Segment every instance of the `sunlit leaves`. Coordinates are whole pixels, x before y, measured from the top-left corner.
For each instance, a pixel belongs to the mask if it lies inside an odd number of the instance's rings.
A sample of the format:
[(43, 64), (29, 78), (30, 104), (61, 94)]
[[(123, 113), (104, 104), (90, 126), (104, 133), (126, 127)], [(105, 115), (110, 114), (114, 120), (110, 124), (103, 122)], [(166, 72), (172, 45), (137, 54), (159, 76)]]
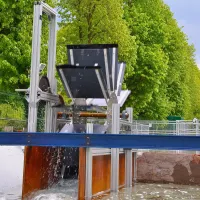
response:
[[(29, 71), (31, 64), (32, 33), (33, 15), (33, 10), (34, 0), (13, 1), (11, 0), (0, 0), (0, 90), (7, 90), (12, 91), (17, 88), (27, 88), (29, 83)], [(46, 50), (47, 48), (47, 44), (48, 30), (47, 32), (48, 25), (46, 22), (45, 18), (43, 23), (45, 27), (43, 32), (42, 43), (41, 58), (41, 62), (47, 63), (47, 54)], [(45, 1), (51, 5), (53, 5), (53, 0)]]
[[(200, 72), (196, 68), (192, 49), (188, 44), (187, 38), (178, 25), (167, 5), (166, 6), (162, 0), (134, 0), (132, 1), (124, 0), (125, 17), (132, 35), (136, 37), (136, 42), (138, 46), (137, 53), (137, 61), (134, 67), (135, 71), (134, 75), (127, 75), (126, 83), (128, 88), (132, 90), (131, 96), (127, 104), (134, 107), (135, 113), (135, 117), (145, 119), (165, 119), (169, 115), (178, 115), (187, 118), (191, 118), (197, 115), (197, 110), (200, 110), (197, 102), (199, 101), (200, 92), (198, 92), (199, 86), (199, 78)], [(194, 79), (191, 77), (197, 77)]]
[[(188, 41), (186, 36), (179, 27), (168, 6), (164, 4), (163, 0), (92, 0), (59, 0), (58, 9), (61, 19), (59, 26), (57, 41), (57, 64), (67, 62), (66, 49), (67, 44), (119, 43), (119, 57), (120, 61), (125, 61), (127, 65), (125, 76), (125, 81), (123, 87), (131, 90), (131, 94), (126, 105), (134, 107), (134, 112), (135, 118), (150, 119), (165, 119), (169, 115), (179, 115), (187, 119), (195, 117), (200, 117), (200, 72), (196, 65), (194, 58), (194, 48), (188, 44)], [(0, 90), (13, 90), (16, 88), (27, 88), (29, 81), (29, 74), (31, 62), (32, 28), (33, 14), (33, 4), (34, 0), (15, 1), (9, 0), (0, 0)], [(43, 17), (43, 33), (41, 49), (41, 62), (47, 63), (47, 50), (48, 46), (47, 41), (48, 33), (47, 29), (48, 23), (48, 19)], [(64, 90), (61, 86), (60, 80), (58, 84), (59, 93), (64, 94)], [(57, 0), (48, 0), (46, 2), (53, 6)]]

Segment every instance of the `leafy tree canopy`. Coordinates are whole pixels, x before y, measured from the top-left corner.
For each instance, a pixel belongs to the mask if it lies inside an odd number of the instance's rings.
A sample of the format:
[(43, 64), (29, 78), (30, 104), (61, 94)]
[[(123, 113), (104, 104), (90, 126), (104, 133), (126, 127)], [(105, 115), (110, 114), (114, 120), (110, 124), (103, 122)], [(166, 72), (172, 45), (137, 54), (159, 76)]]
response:
[[(14, 0), (0, 0), (0, 90), (8, 91), (8, 90), (12, 91), (17, 88), (28, 88), (29, 78), (28, 76), (31, 63), (31, 52), (32, 38), (33, 10), (34, 0)], [(42, 53), (41, 60), (46, 60), (46, 49), (45, 51), (47, 45), (46, 40), (48, 33), (44, 34), (42, 47)], [(52, 0), (45, 1), (53, 6), (56, 3)], [(46, 28), (44, 22), (44, 33)]]
[[(115, 43), (119, 44), (119, 60), (127, 62), (127, 67), (125, 77), (125, 81), (123, 87), (131, 90), (131, 94), (126, 104), (133, 107), (135, 118), (146, 119), (165, 119), (169, 115), (178, 115), (188, 119), (195, 117), (200, 117), (200, 72), (195, 62), (194, 55), (195, 50), (193, 46), (188, 44), (188, 40), (186, 36), (178, 25), (169, 8), (162, 0), (92, 0), (59, 0), (57, 6), (61, 20), (59, 27), (57, 41), (57, 64), (67, 62), (66, 49), (66, 44), (85, 44), (108, 43)], [(8, 91), (12, 91), (16, 88), (27, 88), (29, 83), (29, 71), (31, 63), (32, 30), (33, 10), (33, 4), (34, 0), (0, 0), (0, 90)], [(48, 19), (44, 17), (43, 22), (43, 31), (41, 57), (41, 61), (46, 63), (47, 55), (47, 41), (48, 33), (47, 29)], [(57, 4), (56, 0), (48, 0), (46, 2), (53, 6)], [(59, 80), (59, 92), (63, 95), (65, 93)]]
[[(194, 96), (190, 95), (192, 87), (191, 89), (189, 80), (192, 75), (188, 72), (192, 69), (196, 67), (193, 48), (188, 43), (187, 37), (185, 35), (179, 27), (168, 6), (161, 0), (134, 0), (132, 1), (124, 0), (125, 20), (128, 22), (131, 35), (135, 36), (138, 47), (137, 52), (137, 61), (135, 67), (135, 74), (127, 77), (126, 81), (127, 87), (133, 91), (130, 98), (129, 97), (128, 105), (133, 105), (135, 109), (135, 117), (145, 119), (165, 119), (169, 115), (176, 115), (183, 116), (186, 118), (191, 117), (191, 109)], [(197, 83), (193, 84), (197, 87)]]

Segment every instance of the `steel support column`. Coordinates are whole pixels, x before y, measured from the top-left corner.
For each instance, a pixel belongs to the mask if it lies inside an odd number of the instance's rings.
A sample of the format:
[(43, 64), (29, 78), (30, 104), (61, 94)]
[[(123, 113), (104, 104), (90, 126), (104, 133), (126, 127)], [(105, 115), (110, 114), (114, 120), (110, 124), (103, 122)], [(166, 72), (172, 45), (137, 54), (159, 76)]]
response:
[[(56, 24), (57, 26), (56, 17), (56, 13), (54, 12), (50, 12), (51, 11), (49, 8), (49, 12), (48, 12), (47, 12), (49, 19), (49, 34), (48, 47), (49, 45), (48, 52), (48, 65), (47, 76), (49, 80), (51, 89), (52, 94), (56, 94), (56, 88), (55, 69), (56, 51)], [(52, 103), (51, 102), (47, 102), (46, 105), (46, 109), (45, 126), (45, 130), (48, 132), (52, 132), (56, 130), (53, 130), (53, 126), (54, 128), (55, 126), (56, 121), (54, 120), (53, 113)], [(44, 5), (44, 11), (46, 7)]]
[[(119, 183), (119, 149), (117, 148), (112, 148), (111, 151), (111, 192), (116, 192), (118, 191)], [(120, 128), (120, 121), (119, 116), (120, 112), (120, 108), (119, 104), (113, 104), (112, 107), (112, 133), (114, 133), (119, 134)]]
[(30, 86), (29, 104), (28, 119), (28, 132), (36, 132), (37, 120), (37, 110), (38, 104), (37, 106), (38, 101), (37, 98), (37, 94), (39, 78), (40, 55), (41, 38), (41, 34), (42, 20), (41, 18), (42, 14), (42, 6), (40, 5), (35, 5), (34, 7), (34, 11), (33, 30), (32, 49), (31, 67)]
[(132, 186), (132, 176), (133, 178), (132, 171), (132, 167), (133, 163), (132, 158), (132, 151), (130, 148), (129, 150), (125, 150), (125, 187), (127, 187), (127, 188)]
[[(92, 149), (90, 148), (86, 148), (86, 170), (85, 187), (85, 200), (91, 200), (92, 198)], [(93, 124), (91, 123), (87, 123), (87, 127), (86, 127), (88, 135), (89, 134), (93, 133)]]
[[(132, 156), (132, 149), (125, 149), (125, 187), (131, 187), (132, 185), (133, 174), (132, 171), (133, 167)], [(133, 109), (134, 108), (126, 108), (126, 110), (129, 116), (128, 121), (130, 123), (132, 123)], [(132, 132), (132, 124), (131, 126), (131, 134)], [(135, 160), (135, 155), (134, 158)]]

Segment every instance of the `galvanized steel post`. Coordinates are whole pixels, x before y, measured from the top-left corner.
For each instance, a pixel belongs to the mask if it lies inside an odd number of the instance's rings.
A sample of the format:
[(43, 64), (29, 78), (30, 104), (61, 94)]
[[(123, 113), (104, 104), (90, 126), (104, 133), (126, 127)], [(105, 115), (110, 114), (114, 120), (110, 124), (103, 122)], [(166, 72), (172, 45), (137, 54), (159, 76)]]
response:
[[(112, 148), (111, 151), (111, 192), (116, 192), (118, 191), (119, 183), (119, 149), (117, 148)], [(120, 105), (118, 104), (113, 104), (112, 107), (112, 133), (115, 134), (119, 134), (120, 128), (120, 117), (119, 119), (120, 111)]]
[(30, 90), (28, 102), (29, 102), (28, 121), (28, 132), (36, 132), (37, 124), (37, 113), (38, 103), (37, 94), (39, 78), (40, 55), (41, 36), (42, 18), (41, 20), (42, 12), (42, 6), (37, 4), (37, 5), (34, 6), (34, 11), (33, 30), (32, 49), (31, 67), (30, 86)]
[[(85, 186), (85, 199), (87, 200), (91, 200), (92, 198), (92, 149), (90, 148), (86, 148), (86, 171), (85, 175), (86, 173)], [(87, 126), (86, 129), (87, 133), (89, 134), (93, 133), (93, 124), (91, 123), (87, 123), (86, 126)]]
[[(133, 163), (132, 158), (133, 160), (132, 155), (132, 149), (125, 149), (125, 187), (131, 187), (132, 185), (133, 172), (132, 171)], [(129, 117), (128, 120), (130, 124), (131, 122), (131, 134), (132, 132), (132, 120), (133, 112), (133, 108), (126, 108), (127, 114), (128, 112)], [(135, 155), (134, 158), (135, 160)]]

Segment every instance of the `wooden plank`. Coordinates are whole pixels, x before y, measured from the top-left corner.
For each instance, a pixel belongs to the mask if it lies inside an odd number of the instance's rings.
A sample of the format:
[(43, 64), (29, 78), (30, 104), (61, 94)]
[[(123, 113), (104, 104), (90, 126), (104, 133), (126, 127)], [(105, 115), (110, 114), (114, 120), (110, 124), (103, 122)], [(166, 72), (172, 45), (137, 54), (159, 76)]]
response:
[(93, 195), (98, 193), (99, 192), (106, 191), (110, 189), (110, 183), (111, 165), (111, 155), (104, 155), (100, 156), (94, 156), (93, 158), (93, 162), (92, 179), (92, 193)]
[(78, 196), (78, 200), (84, 200), (85, 198), (85, 185), (86, 169), (86, 149), (84, 148), (79, 148), (79, 175), (78, 177), (79, 181)]
[(136, 154), (132, 153), (132, 182), (134, 185), (134, 174), (135, 170), (134, 165), (134, 159), (135, 155)]
[(23, 180), (22, 195), (22, 199), (23, 199), (28, 196), (33, 192), (39, 190), (47, 188), (50, 185), (58, 181), (59, 176), (55, 176), (55, 167), (57, 159), (58, 148), (44, 147), (25, 147), (24, 156), (24, 171)]
[[(111, 155), (104, 155), (100, 156), (94, 156), (93, 159), (93, 163), (92, 182), (92, 194), (94, 195), (100, 192), (103, 192), (104, 190), (105, 194), (103, 195), (109, 194), (110, 187), (111, 169)], [(119, 155), (119, 187), (125, 184), (125, 155), (124, 153)], [(98, 199), (98, 197), (94, 198), (92, 199)]]
[(125, 154), (123, 153), (124, 154), (119, 154), (119, 186), (121, 186), (125, 184)]

